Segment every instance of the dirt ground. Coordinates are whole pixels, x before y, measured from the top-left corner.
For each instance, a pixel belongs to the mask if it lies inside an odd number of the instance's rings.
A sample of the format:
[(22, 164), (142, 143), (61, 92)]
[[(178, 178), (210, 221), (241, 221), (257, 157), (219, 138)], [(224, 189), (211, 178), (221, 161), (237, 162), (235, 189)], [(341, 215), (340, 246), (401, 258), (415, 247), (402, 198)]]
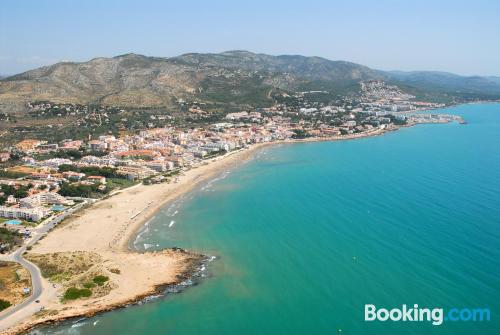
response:
[(28, 271), (20, 265), (16, 263), (10, 262), (0, 262), (0, 299), (7, 301), (14, 305), (20, 302), (27, 296), (23, 294), (23, 288), (31, 288), (31, 278)]

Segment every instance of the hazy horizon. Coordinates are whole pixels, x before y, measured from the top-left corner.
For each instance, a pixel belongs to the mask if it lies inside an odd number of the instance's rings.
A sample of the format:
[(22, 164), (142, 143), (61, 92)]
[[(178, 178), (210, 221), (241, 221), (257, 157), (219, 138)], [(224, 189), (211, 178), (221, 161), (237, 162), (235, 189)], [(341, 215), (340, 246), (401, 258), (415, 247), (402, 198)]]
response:
[(171, 4), (153, 0), (145, 1), (66, 1), (57, 0), (43, 1), (19, 1), (5, 0), (0, 3), (0, 44), (5, 47), (0, 51), (0, 75), (11, 75), (62, 61), (82, 62), (99, 57), (111, 57), (132, 52), (149, 56), (171, 57), (190, 52), (215, 53), (231, 50), (245, 50), (273, 55), (291, 54), (347, 61), (386, 71), (440, 71), (463, 75), (500, 76), (500, 44), (494, 43), (500, 34), (500, 3), (477, 1), (472, 5), (466, 1), (444, 1), (437, 3), (422, 1), (410, 4), (391, 0), (373, 2), (365, 1), (301, 1), (290, 3), (286, 1), (241, 3), (226, 1), (177, 3)]

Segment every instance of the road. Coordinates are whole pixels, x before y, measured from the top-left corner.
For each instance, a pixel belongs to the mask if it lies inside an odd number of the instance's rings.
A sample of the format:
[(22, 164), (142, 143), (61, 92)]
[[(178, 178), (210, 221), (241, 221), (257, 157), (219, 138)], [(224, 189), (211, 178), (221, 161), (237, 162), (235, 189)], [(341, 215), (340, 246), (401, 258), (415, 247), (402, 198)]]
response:
[(7, 256), (1, 257), (0, 260), (7, 261), (16, 262), (20, 264), (29, 271), (31, 276), (32, 286), (31, 296), (27, 299), (25, 299), (22, 303), (15, 305), (0, 313), (0, 321), (4, 320), (13, 314), (27, 306), (38, 299), (42, 293), (42, 280), (41, 273), (38, 267), (32, 263), (28, 261), (23, 258), (23, 253), (25, 252), (28, 245), (26, 245), (16, 250), (14, 253)]
[(5, 310), (0, 313), (0, 322), (5, 320), (12, 315), (38, 300), (43, 292), (42, 279), (40, 270), (37, 266), (23, 258), (24, 253), (28, 247), (33, 245), (37, 242), (52, 229), (69, 215), (80, 209), (87, 204), (94, 201), (93, 199), (82, 199), (84, 201), (69, 209), (56, 215), (50, 217), (45, 220), (33, 231), (32, 236), (23, 246), (12, 253), (7, 255), (0, 255), (0, 261), (9, 261), (18, 263), (28, 270), (30, 272), (32, 283), (32, 289), (30, 297), (19, 304), (13, 306)]

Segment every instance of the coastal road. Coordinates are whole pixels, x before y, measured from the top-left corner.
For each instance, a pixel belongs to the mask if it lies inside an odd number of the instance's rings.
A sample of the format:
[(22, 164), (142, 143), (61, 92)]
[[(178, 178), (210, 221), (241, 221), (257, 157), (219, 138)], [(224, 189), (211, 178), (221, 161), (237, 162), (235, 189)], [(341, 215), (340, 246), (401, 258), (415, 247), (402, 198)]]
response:
[[(23, 246), (12, 253), (7, 255), (0, 255), (0, 261), (6, 261), (15, 262), (21, 265), (30, 272), (32, 284), (31, 296), (20, 303), (0, 312), (0, 331), (5, 330), (4, 323), (9, 317), (31, 305), (39, 305), (35, 301), (39, 299), (43, 291), (42, 278), (40, 270), (37, 266), (23, 258), (23, 255), (27, 248), (35, 244), (40, 238), (48, 233), (52, 229), (69, 215), (80, 209), (89, 202), (85, 201), (57, 215), (53, 215), (40, 224), (38, 228), (34, 230), (31, 239)], [(25, 310), (27, 316), (41, 309), (42, 305), (31, 308)]]
[(42, 280), (41, 273), (38, 267), (32, 263), (26, 260), (22, 256), (25, 251), (26, 251), (27, 245), (25, 245), (6, 257), (1, 257), (0, 260), (5, 261), (9, 261), (18, 263), (28, 270), (31, 276), (32, 286), (31, 296), (27, 299), (20, 303), (11, 307), (4, 311), (0, 313), (0, 322), (6, 319), (13, 314), (19, 311), (35, 301), (41, 296), (42, 292)]

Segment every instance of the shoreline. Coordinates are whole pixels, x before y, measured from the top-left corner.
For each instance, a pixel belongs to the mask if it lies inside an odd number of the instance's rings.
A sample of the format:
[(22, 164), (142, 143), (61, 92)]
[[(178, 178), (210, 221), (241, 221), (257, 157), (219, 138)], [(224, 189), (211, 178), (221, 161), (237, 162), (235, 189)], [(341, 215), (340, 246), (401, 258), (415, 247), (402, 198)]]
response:
[[(153, 300), (158, 297), (164, 297), (170, 294), (182, 292), (185, 289), (198, 284), (201, 279), (206, 276), (203, 268), (215, 258), (200, 254), (192, 254), (199, 257), (190, 263), (186, 271), (177, 275), (177, 280), (173, 282), (167, 282), (155, 285), (152, 289), (139, 295), (127, 299), (121, 302), (108, 305), (102, 308), (97, 307), (86, 311), (66, 315), (53, 319), (45, 320), (24, 325), (19, 328), (15, 327), (6, 331), (4, 335), (13, 335), (24, 334), (34, 330), (39, 327), (46, 326), (56, 325), (73, 320), (79, 321), (87, 319), (106, 312), (143, 304)], [(178, 250), (182, 252), (189, 252), (183, 249)]]
[[(182, 196), (196, 189), (197, 186), (210, 179), (220, 173), (226, 168), (231, 169), (245, 163), (250, 159), (256, 151), (264, 147), (282, 144), (325, 142), (360, 139), (365, 138), (383, 135), (387, 132), (393, 132), (403, 127), (401, 126), (394, 126), (386, 128), (370, 131), (365, 133), (339, 136), (321, 137), (315, 137), (300, 139), (294, 139), (257, 143), (243, 149), (240, 149), (212, 159), (208, 162), (186, 172), (186, 174), (202, 167), (206, 167), (206, 173), (202, 175), (200, 174), (194, 179), (192, 184), (162, 199), (152, 207), (148, 207), (145, 211), (140, 213), (141, 217), (134, 226), (121, 241), (120, 246), (121, 249), (128, 252), (140, 252), (129, 248), (129, 246), (137, 236), (140, 229), (159, 211), (167, 204), (173, 202)], [(179, 176), (179, 184), (185, 176)], [(417, 124), (411, 124), (404, 127), (411, 127)], [(128, 189), (122, 190), (127, 191)]]
[[(165, 249), (159, 252), (143, 252), (132, 249), (130, 245), (140, 229), (160, 210), (167, 204), (192, 191), (199, 185), (225, 170), (236, 167), (252, 158), (257, 150), (271, 145), (359, 139), (369, 137), (382, 135), (388, 132), (398, 130), (402, 126), (394, 126), (357, 134), (330, 137), (298, 139), (259, 143), (209, 160), (181, 174), (177, 183), (146, 185), (139, 184), (115, 193), (111, 197), (101, 200), (69, 219), (69, 223), (49, 233), (45, 239), (40, 241), (29, 253), (44, 254), (55, 252), (69, 252), (77, 250), (83, 250), (100, 253), (109, 262), (134, 262), (144, 263), (152, 255), (157, 255), (169, 251), (189, 254), (207, 260), (209, 256), (177, 248)], [(165, 278), (164, 272), (157, 276), (153, 282), (145, 282), (141, 276), (134, 274), (142, 279), (136, 282), (137, 278), (132, 278), (132, 284), (141, 288), (133, 294), (123, 294), (117, 297), (104, 296), (100, 303), (89, 308), (89, 299), (72, 303), (70, 310), (54, 316), (37, 319), (32, 316), (15, 325), (4, 329), (7, 334), (20, 334), (42, 325), (55, 324), (71, 319), (90, 316), (138, 303), (152, 296), (168, 294), (168, 288), (180, 284), (186, 280), (191, 280), (198, 274), (193, 262), (187, 259), (180, 259), (180, 265), (175, 263), (169, 274), (170, 279)], [(67, 306), (58, 301), (54, 303), (62, 310), (66, 310)], [(141, 207), (126, 211), (130, 203)], [(97, 220), (107, 225), (108, 231), (101, 225), (96, 225)], [(77, 242), (74, 238), (75, 234), (80, 237)], [(404, 127), (410, 127), (416, 124), (411, 124)], [(122, 266), (130, 267), (130, 263)]]
[[(288, 143), (283, 140), (278, 142), (268, 142), (255, 144), (248, 148), (230, 152), (222, 156), (216, 157), (201, 165), (189, 170), (179, 177), (179, 182), (173, 185), (177, 186), (175, 190), (164, 198), (157, 201), (154, 205), (147, 208), (137, 216), (138, 220), (134, 223), (134, 227), (127, 232), (120, 242), (119, 248), (124, 251), (129, 252), (140, 252), (129, 247), (131, 242), (136, 238), (139, 231), (148, 221), (152, 219), (157, 212), (163, 209), (164, 206), (176, 200), (182, 196), (196, 189), (196, 187), (220, 173), (225, 169), (232, 169), (249, 160), (254, 153), (259, 149), (273, 144)], [(187, 174), (193, 171), (199, 173), (194, 173), (194, 178)], [(164, 184), (157, 184), (156, 186), (160, 186)], [(151, 187), (151, 185), (146, 186), (141, 185), (145, 187)], [(187, 185), (183, 184), (190, 183)]]

